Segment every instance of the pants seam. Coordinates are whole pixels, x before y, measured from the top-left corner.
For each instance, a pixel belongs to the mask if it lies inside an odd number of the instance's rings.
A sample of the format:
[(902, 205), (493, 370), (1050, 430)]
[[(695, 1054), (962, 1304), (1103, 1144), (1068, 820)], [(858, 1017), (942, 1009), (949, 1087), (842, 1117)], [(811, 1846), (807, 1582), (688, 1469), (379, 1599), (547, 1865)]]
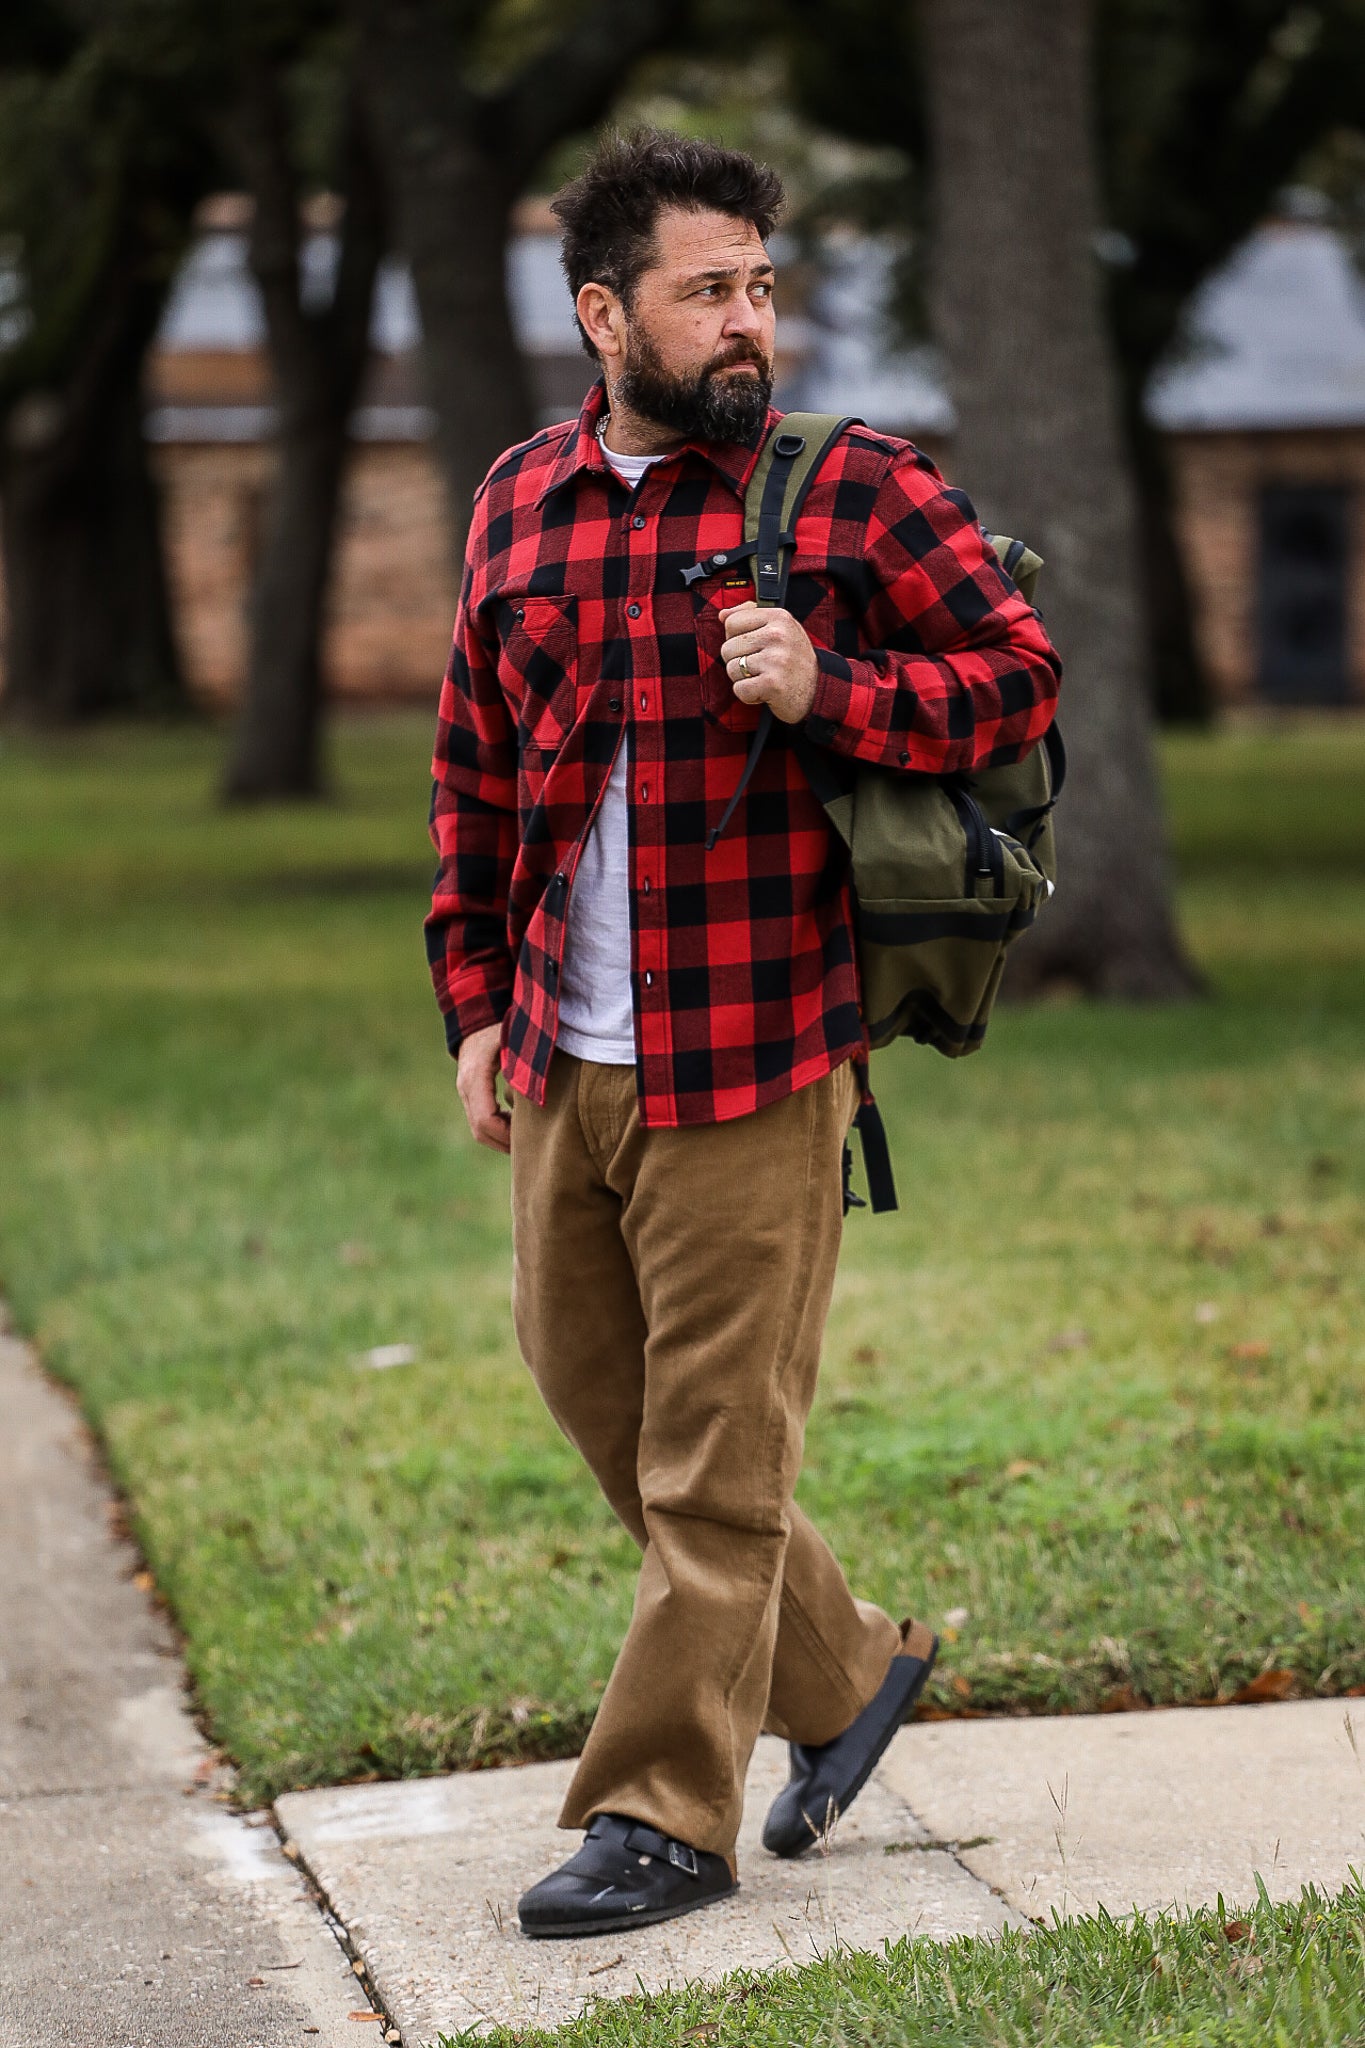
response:
[(834, 1688), (843, 1693), (852, 1704), (851, 1720), (867, 1704), (845, 1668), (834, 1655), (795, 1593), (784, 1586), (782, 1600), (790, 1619), (812, 1656)]

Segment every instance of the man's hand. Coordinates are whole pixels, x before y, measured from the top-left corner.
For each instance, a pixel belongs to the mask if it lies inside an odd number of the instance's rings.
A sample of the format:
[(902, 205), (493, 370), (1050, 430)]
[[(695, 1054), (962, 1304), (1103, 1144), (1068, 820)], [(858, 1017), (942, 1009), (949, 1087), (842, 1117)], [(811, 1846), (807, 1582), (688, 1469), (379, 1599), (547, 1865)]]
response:
[(811, 712), (819, 669), (814, 648), (803, 626), (786, 610), (749, 601), (720, 614), (727, 636), (720, 651), (737, 699), (746, 704), (768, 704), (779, 721), (797, 725)]
[(457, 1086), (471, 1132), (479, 1143), (504, 1153), (510, 1152), (510, 1115), (498, 1103), (496, 1086), (500, 1071), (501, 1026), (493, 1024), (472, 1033), (460, 1043), (457, 1058)]

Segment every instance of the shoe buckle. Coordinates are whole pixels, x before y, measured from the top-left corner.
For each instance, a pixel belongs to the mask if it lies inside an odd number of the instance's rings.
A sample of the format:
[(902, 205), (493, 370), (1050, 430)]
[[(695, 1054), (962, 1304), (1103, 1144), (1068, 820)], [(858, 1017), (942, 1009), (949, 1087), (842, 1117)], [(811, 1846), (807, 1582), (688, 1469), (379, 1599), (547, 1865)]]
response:
[(671, 1864), (695, 1878), (699, 1875), (699, 1871), (696, 1853), (691, 1847), (679, 1841), (670, 1839), (668, 1846), (668, 1859)]

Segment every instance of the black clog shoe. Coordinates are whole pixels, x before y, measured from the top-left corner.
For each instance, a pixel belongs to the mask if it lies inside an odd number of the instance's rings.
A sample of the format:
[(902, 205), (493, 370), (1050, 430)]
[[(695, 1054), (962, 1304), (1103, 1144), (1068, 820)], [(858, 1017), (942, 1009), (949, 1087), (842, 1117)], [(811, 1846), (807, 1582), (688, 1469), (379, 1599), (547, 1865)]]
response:
[(534, 1938), (561, 1938), (617, 1932), (670, 1919), (720, 1900), (737, 1890), (737, 1881), (725, 1857), (697, 1850), (629, 1817), (603, 1813), (592, 1821), (579, 1852), (522, 1896), (517, 1907), (523, 1933)]
[(780, 1858), (798, 1858), (824, 1837), (857, 1796), (922, 1691), (937, 1655), (938, 1639), (925, 1625), (911, 1620), (902, 1626), (902, 1651), (893, 1658), (886, 1678), (871, 1702), (841, 1735), (822, 1745), (790, 1744), (791, 1777), (767, 1814), (762, 1839), (765, 1847)]

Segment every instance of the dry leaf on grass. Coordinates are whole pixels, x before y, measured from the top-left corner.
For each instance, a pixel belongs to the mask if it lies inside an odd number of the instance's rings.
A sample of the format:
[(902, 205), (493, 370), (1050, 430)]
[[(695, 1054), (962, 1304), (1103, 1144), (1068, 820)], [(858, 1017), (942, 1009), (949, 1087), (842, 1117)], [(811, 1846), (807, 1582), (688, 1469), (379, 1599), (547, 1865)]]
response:
[(1282, 1669), (1273, 1669), (1262, 1673), (1232, 1694), (1230, 1704), (1253, 1704), (1282, 1701), (1292, 1696), (1296, 1681), (1294, 1672)]

